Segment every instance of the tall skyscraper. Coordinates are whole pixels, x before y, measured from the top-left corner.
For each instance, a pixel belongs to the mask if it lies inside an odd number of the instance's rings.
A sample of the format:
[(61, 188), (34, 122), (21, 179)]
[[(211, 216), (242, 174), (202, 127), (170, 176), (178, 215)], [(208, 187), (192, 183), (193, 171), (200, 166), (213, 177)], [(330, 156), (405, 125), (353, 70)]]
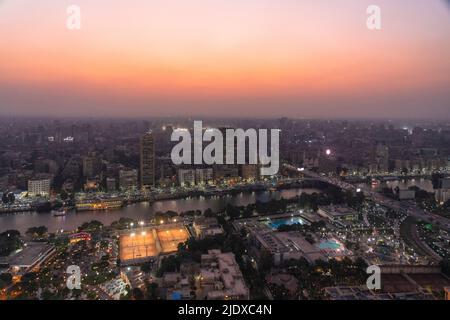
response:
[(151, 187), (155, 185), (155, 160), (154, 139), (153, 135), (151, 131), (149, 131), (141, 137), (140, 142), (140, 173), (141, 187), (146, 188)]

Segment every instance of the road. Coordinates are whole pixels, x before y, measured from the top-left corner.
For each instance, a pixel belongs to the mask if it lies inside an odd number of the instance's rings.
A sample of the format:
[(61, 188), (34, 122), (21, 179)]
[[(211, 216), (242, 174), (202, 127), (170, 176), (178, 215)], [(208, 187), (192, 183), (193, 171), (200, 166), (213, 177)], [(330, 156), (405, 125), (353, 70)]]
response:
[[(435, 224), (438, 223), (440, 227), (450, 233), (450, 219), (441, 216), (426, 212), (415, 205), (407, 204), (401, 202), (387, 197), (379, 193), (373, 191), (368, 187), (361, 189), (367, 199), (371, 200), (378, 204), (397, 211), (402, 211), (415, 218), (426, 222)], [(304, 168), (299, 168), (285, 164), (284, 167), (289, 170), (303, 175), (307, 177), (316, 179), (341, 188), (347, 191), (357, 191), (356, 186), (336, 178), (323, 176)]]
[(86, 286), (88, 290), (95, 292), (98, 296), (98, 300), (112, 300), (112, 298), (102, 289), (98, 286), (94, 285), (84, 285)]

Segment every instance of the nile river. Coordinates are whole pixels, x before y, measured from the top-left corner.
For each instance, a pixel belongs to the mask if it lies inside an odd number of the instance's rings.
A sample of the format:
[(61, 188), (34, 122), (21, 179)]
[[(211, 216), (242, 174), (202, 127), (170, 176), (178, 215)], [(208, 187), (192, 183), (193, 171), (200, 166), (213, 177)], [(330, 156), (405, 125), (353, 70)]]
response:
[(157, 211), (164, 212), (170, 210), (178, 212), (193, 210), (199, 210), (203, 211), (210, 207), (214, 211), (219, 211), (225, 208), (227, 204), (243, 206), (257, 201), (266, 202), (272, 199), (291, 198), (304, 193), (321, 192), (315, 189), (290, 189), (272, 192), (265, 191), (261, 192), (245, 192), (235, 195), (227, 195), (213, 198), (195, 197), (184, 199), (157, 201), (151, 204), (145, 202), (133, 204), (114, 211), (78, 212), (73, 211), (69, 212), (63, 217), (55, 217), (50, 213), (40, 213), (32, 212), (0, 215), (0, 233), (6, 230), (15, 229), (24, 234), (29, 227), (40, 226), (46, 226), (50, 232), (54, 232), (58, 230), (74, 230), (83, 223), (93, 220), (101, 221), (103, 224), (108, 225), (122, 217), (126, 217), (141, 221), (139, 220), (149, 221)]

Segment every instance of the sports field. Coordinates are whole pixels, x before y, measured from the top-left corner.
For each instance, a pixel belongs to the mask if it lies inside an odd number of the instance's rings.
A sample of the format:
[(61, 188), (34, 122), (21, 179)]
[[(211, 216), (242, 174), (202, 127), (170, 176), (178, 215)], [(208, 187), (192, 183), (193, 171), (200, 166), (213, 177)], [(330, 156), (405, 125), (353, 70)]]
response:
[(156, 246), (156, 241), (154, 237), (152, 232), (133, 232), (128, 234), (124, 234), (120, 236), (120, 260), (124, 261), (136, 259), (140, 259), (148, 257), (157, 256), (158, 252)]
[(186, 241), (189, 237), (187, 230), (183, 227), (176, 227), (178, 228), (162, 229), (158, 230), (157, 233), (162, 249), (162, 253), (173, 252), (177, 250), (178, 244)]
[[(132, 231), (120, 235), (119, 242), (120, 259), (125, 262), (132, 260), (158, 256), (161, 253), (168, 253), (177, 251), (178, 245), (186, 241), (189, 237), (189, 233), (184, 226), (168, 226), (166, 227), (156, 229), (150, 228), (144, 230)], [(158, 250), (158, 242), (162, 248)], [(156, 238), (154, 235), (156, 232)]]

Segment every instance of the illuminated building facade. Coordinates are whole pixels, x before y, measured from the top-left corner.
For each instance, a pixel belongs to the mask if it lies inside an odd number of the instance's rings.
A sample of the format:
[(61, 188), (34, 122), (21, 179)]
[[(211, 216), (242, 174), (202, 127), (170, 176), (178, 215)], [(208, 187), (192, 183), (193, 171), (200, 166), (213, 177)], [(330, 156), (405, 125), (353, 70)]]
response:
[(148, 132), (142, 136), (140, 142), (140, 162), (141, 188), (147, 188), (155, 186), (155, 156), (154, 141), (154, 137), (152, 132)]

